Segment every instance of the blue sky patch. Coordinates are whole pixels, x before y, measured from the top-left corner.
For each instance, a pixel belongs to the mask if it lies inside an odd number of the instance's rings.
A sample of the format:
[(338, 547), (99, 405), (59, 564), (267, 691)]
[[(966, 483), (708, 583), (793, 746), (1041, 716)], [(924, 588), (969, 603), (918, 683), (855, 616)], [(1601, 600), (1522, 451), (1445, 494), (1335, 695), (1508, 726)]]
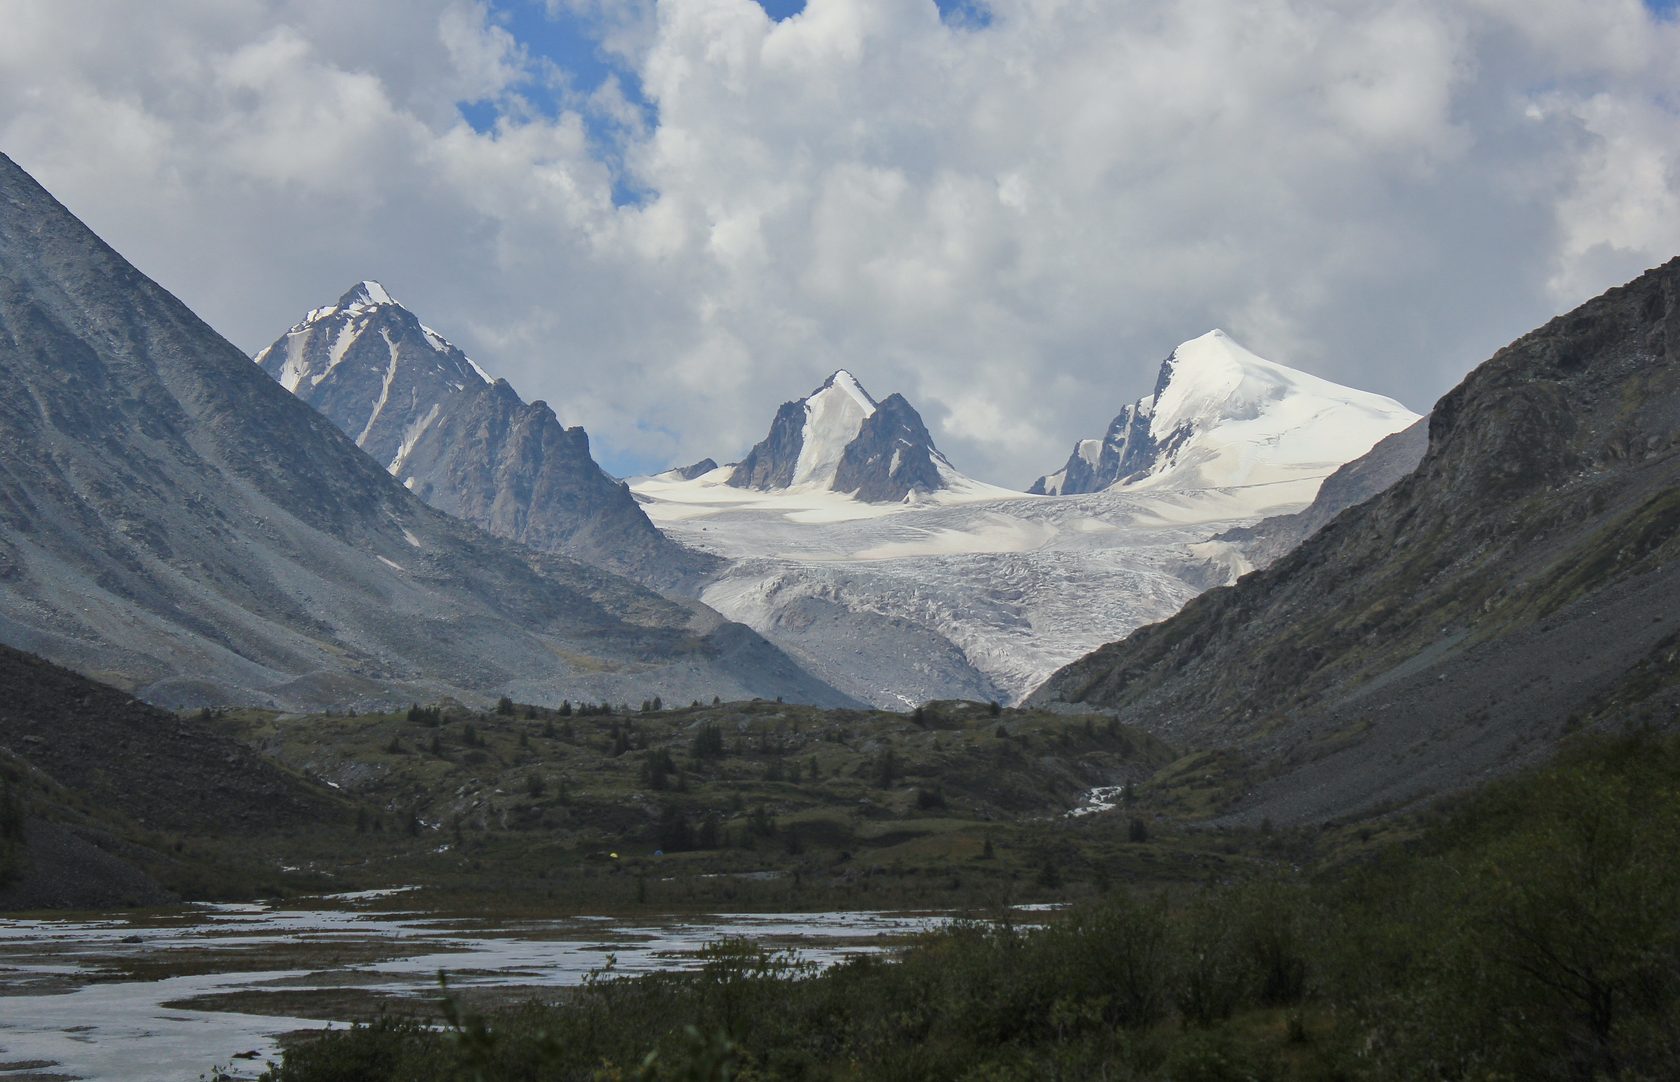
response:
[(984, 0), (937, 0), (942, 20), (948, 25), (971, 29), (982, 29), (992, 24), (992, 15)]
[(622, 147), (625, 133), (614, 123), (584, 108), (587, 97), (615, 75), (625, 98), (652, 123), (655, 111), (645, 98), (636, 72), (619, 64), (601, 47), (599, 36), (589, 21), (562, 9), (551, 14), (543, 0), (497, 0), (491, 4), (491, 21), (512, 35), (536, 63), (528, 76), (513, 89), (519, 101), (481, 101), (456, 103), (459, 114), (479, 134), (492, 132), (505, 111), (528, 117), (528, 110), (553, 120), (568, 108), (580, 113), (590, 136), (614, 174), (613, 199), (620, 206), (643, 202), (649, 194), (626, 184), (622, 167)]
[[(943, 21), (950, 25), (976, 29), (991, 25), (992, 15), (983, 0), (935, 0)], [(781, 21), (801, 13), (806, 5), (806, 0), (756, 0), (775, 21)]]
[(487, 101), (457, 103), (457, 109), (463, 118), (476, 133), (485, 134), (493, 130), (500, 111), (495, 105)]
[[(542, 0), (500, 0), (491, 4), (492, 20), (507, 31), (535, 57), (547, 59), (569, 76), (573, 88), (586, 93), (598, 86), (617, 69), (600, 46), (598, 37), (589, 22), (568, 11), (560, 10), (551, 15)], [(540, 94), (532, 102), (540, 107), (544, 104)], [(632, 77), (630, 73), (619, 71), (621, 78)]]

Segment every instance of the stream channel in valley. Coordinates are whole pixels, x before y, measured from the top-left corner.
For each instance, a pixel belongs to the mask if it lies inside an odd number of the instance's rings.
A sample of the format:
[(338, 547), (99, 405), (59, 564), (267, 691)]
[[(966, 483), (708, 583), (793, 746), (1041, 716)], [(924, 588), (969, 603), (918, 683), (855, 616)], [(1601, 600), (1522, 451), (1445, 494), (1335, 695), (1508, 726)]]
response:
[(192, 904), (173, 911), (57, 919), (0, 919), (0, 1082), (191, 1082), (219, 1068), (235, 1079), (255, 1078), (277, 1054), (280, 1035), (368, 1018), (392, 1000), (439, 997), (439, 971), (467, 1002), (524, 999), (579, 982), (609, 965), (617, 976), (696, 966), (705, 944), (739, 937), (823, 966), (855, 953), (888, 949), (949, 919), (930, 913), (840, 912), (805, 914), (730, 914), (662, 919), (579, 916), (505, 919), (404, 911), (400, 890), (323, 897), (308, 906)]

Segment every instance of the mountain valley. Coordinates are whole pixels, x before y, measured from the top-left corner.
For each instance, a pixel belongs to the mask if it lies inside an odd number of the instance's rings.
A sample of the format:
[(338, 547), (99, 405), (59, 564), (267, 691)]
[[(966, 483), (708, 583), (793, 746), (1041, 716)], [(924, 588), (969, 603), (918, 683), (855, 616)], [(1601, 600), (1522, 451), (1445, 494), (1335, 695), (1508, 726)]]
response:
[(6, 0), (0, 17), (0, 1082), (1667, 1082), (1680, 1077), (1680, 64), (1680, 0), (1214, 4), (967, 0), (466, 0), (99, 3)]
[[(941, 1063), (1026, 1064), (1014, 1078), (1134, 1063), (1133, 1077), (1202, 1078), (1200, 1063), (1269, 1062), (1280, 1079), (1399, 1078), (1445, 1043), (1524, 1073), (1566, 1054), (1588, 1064), (1665, 1063), (1675, 897), (1673, 791), (1680, 640), (1680, 259), (1516, 340), (1441, 400), (1428, 417), (1258, 358), (1219, 331), (1183, 343), (1162, 365), (1156, 388), (1026, 494), (961, 474), (903, 395), (877, 400), (846, 370), (778, 410), (768, 435), (738, 463), (707, 461), (621, 484), (599, 469), (582, 433), (481, 370), (369, 280), (315, 312), (251, 362), (104, 245), (10, 162), (0, 160), (0, 355), (13, 379), (0, 395), (0, 909), (171, 905), (182, 899), (312, 898), (341, 907), (402, 890), (406, 906), (520, 934), (559, 909), (631, 914), (906, 907), (972, 915), (878, 960), (816, 972), (741, 943), (704, 947), (697, 975), (624, 980), (593, 973), (569, 996), (510, 1009), (493, 991), (431, 1007), (368, 980), (390, 953), (376, 943), (308, 964), (344, 970), (338, 989), (268, 986), (162, 1004), (167, 1011), (238, 1011), (339, 1020), (382, 1012), (379, 1023), (291, 1043), (267, 1079), (511, 1077), (502, 1056), (588, 1077), (614, 1054), (682, 1065), (774, 1063), (819, 1078), (835, 1040), (883, 1070), (925, 1076), (921, 1021), (937, 1013)], [(1561, 934), (1645, 990), (1619, 1029), (1551, 999), (1552, 956), (1523, 954)], [(268, 962), (219, 947), (181, 960), (118, 952), (93, 982), (130, 983)], [(1612, 915), (1566, 930), (1499, 923), (1539, 897), (1538, 921), (1606, 902), (1558, 863), (1609, 869)], [(769, 1026), (726, 1021), (746, 994), (806, 1013)], [(672, 1024), (721, 1010), (716, 1049), (683, 1046)], [(1513, 1002), (1530, 1012), (1521, 1039), (1488, 1037)], [(973, 987), (1008, 1005), (1005, 1021), (974, 1016)]]
[(621, 484), (591, 459), (585, 434), (495, 379), (370, 280), (314, 311), (250, 362), (232, 365), (227, 345), (104, 246), (8, 161), (4, 237), (13, 267), (1, 312), (12, 352), (0, 617), (8, 642), (114, 683), (164, 707), (383, 708), (405, 701), (689, 700), (742, 697), (906, 711), (940, 699), (1109, 712), (1191, 749), (1227, 749), (1246, 792), (1221, 814), (1288, 822), (1415, 801), (1549, 749), (1560, 729), (1589, 726), (1631, 701), (1663, 703), (1672, 633), (1665, 623), (1675, 393), (1666, 384), (1673, 264), (1525, 337), (1474, 373), (1424, 421), (1389, 399), (1337, 386), (1258, 357), (1218, 330), (1183, 343), (1161, 365), (1155, 388), (1025, 494), (976, 481), (958, 471), (904, 395), (876, 399), (844, 369), (777, 411), (766, 437), (736, 463), (711, 461)]
[[(976, 481), (958, 472), (903, 394), (876, 399), (844, 369), (777, 411), (767, 436), (736, 463), (687, 468), (619, 485), (593, 463), (582, 429), (563, 429), (544, 403), (528, 405), (372, 282), (362, 282), (332, 305), (315, 310), (254, 359), (281, 385), (314, 406), (426, 502), (512, 540), (572, 556), (705, 605), (760, 632), (822, 680), (860, 701), (898, 710), (943, 697), (1015, 703), (1057, 668), (1096, 646), (1166, 617), (1208, 586), (1230, 582), (1250, 566), (1245, 550), (1214, 536), (1307, 504), (1324, 476), (1416, 417), (1392, 400), (1339, 387), (1259, 358), (1218, 330), (1179, 346), (1161, 367), (1154, 394), (1123, 410), (1108, 449), (1091, 459), (1103, 476), (1077, 472), (1086, 440), (1064, 470), (1025, 494)], [(1370, 491), (1332, 489), (1322, 510), (1330, 514)]]

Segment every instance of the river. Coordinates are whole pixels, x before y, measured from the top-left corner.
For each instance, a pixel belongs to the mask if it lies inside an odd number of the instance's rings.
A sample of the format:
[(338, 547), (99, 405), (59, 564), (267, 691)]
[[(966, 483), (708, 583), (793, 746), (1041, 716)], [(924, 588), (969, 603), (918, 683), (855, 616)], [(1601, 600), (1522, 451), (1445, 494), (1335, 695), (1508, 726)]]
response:
[[(740, 937), (822, 966), (854, 953), (886, 949), (949, 918), (929, 913), (846, 912), (623, 919), (581, 915), (511, 919), (447, 916), (402, 909), (402, 891), (377, 891), (326, 897), (304, 906), (199, 904), (170, 911), (63, 919), (0, 919), (0, 1082), (77, 1079), (93, 1082), (191, 1082), (219, 1068), (235, 1079), (254, 1079), (278, 1053), (279, 1035), (338, 1024), (368, 1015), (382, 998), (437, 996), (439, 971), (466, 994), (492, 988), (522, 993), (575, 984), (604, 967), (621, 976), (694, 966), (705, 943)], [(309, 1018), (274, 1013), (277, 1005), (310, 1003)]]

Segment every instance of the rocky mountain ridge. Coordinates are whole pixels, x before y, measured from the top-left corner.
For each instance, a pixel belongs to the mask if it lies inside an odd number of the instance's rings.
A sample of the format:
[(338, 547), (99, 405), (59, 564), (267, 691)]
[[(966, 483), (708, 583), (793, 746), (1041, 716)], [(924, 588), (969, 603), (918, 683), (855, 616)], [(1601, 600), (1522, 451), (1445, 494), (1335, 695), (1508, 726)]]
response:
[(1298, 512), (1266, 518), (1251, 526), (1237, 527), (1217, 535), (1214, 540), (1234, 545), (1254, 568), (1264, 568), (1298, 547), (1344, 511), (1382, 493), (1415, 470), (1428, 447), (1428, 426), (1426, 417), (1399, 432), (1383, 438), (1364, 455), (1348, 463), (1326, 478), (1310, 506)]
[(377, 282), (362, 281), (332, 305), (315, 309), (254, 358), (259, 367), (326, 417), (425, 502), (509, 540), (594, 564), (657, 588), (689, 592), (709, 561), (667, 540), (647, 519), (625, 486), (605, 473), (591, 456), (587, 433), (580, 427), (564, 427), (546, 402), (525, 403), (505, 380), (493, 378), (444, 337), (425, 325)]

